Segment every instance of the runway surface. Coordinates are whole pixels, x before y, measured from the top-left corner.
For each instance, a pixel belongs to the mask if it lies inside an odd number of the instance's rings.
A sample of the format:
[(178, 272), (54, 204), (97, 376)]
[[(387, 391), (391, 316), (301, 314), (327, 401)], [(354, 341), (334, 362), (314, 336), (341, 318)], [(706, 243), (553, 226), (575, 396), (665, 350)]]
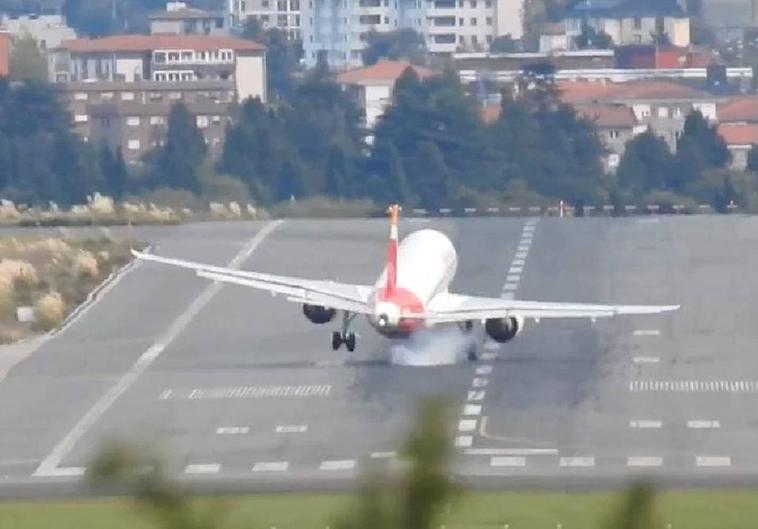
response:
[[(610, 219), (405, 219), (401, 232), (430, 226), (448, 233), (459, 251), (459, 272), (453, 287), (459, 292), (540, 300), (633, 303), (682, 303), (681, 310), (671, 315), (620, 318), (595, 322), (531, 322), (514, 342), (499, 346), (484, 340), (480, 362), (428, 367), (397, 365), (415, 358), (378, 336), (363, 320), (355, 320), (359, 343), (356, 353), (332, 352), (329, 345), (332, 327), (309, 324), (297, 305), (240, 287), (215, 285), (186, 272), (144, 262), (132, 268), (77, 320), (12, 369), (0, 384), (0, 494), (75, 486), (102, 439), (119, 436), (156, 441), (171, 453), (176, 474), (195, 483), (235, 482), (242, 489), (325, 487), (346, 483), (372, 460), (384, 465), (396, 464), (400, 440), (413, 423), (415, 405), (422, 395), (448, 395), (456, 404), (456, 475), (472, 483), (545, 485), (618, 481), (641, 473), (691, 484), (709, 479), (740, 483), (758, 476), (758, 351), (757, 309), (758, 219), (741, 215)], [(372, 284), (383, 264), (387, 226), (384, 220), (198, 224), (171, 228), (142, 228), (139, 233), (159, 254), (290, 275)], [(424, 352), (432, 364), (448, 353), (435, 348)]]

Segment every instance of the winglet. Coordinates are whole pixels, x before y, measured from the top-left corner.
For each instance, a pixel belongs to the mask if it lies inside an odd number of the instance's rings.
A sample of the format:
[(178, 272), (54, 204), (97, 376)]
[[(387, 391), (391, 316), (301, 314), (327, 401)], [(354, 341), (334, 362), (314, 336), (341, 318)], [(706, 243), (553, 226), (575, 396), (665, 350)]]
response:
[(387, 292), (391, 292), (395, 290), (397, 283), (397, 272), (398, 234), (398, 228), (400, 205), (394, 204), (388, 207), (387, 212), (390, 218), (390, 231), (387, 252), (387, 267), (386, 288)]

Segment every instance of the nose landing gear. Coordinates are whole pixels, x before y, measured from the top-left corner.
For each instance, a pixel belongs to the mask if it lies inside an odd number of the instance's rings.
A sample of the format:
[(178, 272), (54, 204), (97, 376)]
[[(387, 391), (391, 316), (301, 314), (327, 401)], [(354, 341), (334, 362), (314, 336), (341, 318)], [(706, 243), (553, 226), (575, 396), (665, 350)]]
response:
[(332, 334), (332, 349), (336, 351), (344, 344), (349, 353), (355, 351), (356, 341), (355, 333), (349, 331), (349, 325), (356, 315), (345, 310), (343, 313), (342, 326), (342, 331), (334, 331)]

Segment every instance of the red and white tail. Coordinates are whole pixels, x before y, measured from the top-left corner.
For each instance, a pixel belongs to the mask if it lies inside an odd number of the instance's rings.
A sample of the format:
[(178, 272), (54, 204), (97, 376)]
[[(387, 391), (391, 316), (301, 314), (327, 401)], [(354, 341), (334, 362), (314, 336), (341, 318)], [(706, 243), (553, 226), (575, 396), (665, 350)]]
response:
[(399, 213), (400, 209), (399, 205), (395, 204), (390, 206), (387, 212), (390, 218), (390, 231), (387, 249), (387, 264), (386, 289), (387, 293), (392, 293), (395, 289), (397, 285), (397, 265), (398, 243), (398, 227)]

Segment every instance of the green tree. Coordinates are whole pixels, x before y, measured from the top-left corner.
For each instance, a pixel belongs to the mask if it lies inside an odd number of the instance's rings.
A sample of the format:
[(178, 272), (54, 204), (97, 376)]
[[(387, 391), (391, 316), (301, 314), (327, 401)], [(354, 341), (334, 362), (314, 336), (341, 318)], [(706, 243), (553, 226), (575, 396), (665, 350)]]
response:
[(366, 46), (362, 53), (363, 65), (373, 65), (381, 59), (388, 59), (392, 60), (405, 59), (415, 64), (423, 64), (426, 59), (426, 50), (423, 36), (411, 28), (404, 28), (399, 30), (378, 32), (373, 30), (369, 31), (366, 36)]
[(342, 197), (347, 195), (352, 173), (349, 156), (345, 151), (345, 149), (339, 145), (333, 145), (329, 152), (326, 169), (326, 191), (330, 197)]
[(45, 58), (40, 52), (37, 41), (31, 35), (24, 35), (13, 40), (13, 44), (9, 60), (10, 77), (15, 80), (28, 81), (47, 82), (48, 74), (47, 62)]
[(620, 503), (608, 524), (608, 529), (656, 529), (662, 526), (655, 517), (655, 498), (653, 489), (648, 483), (642, 482), (637, 482), (630, 487), (623, 495)]
[(255, 41), (265, 45), (267, 49), (266, 58), (267, 77), (269, 92), (278, 97), (290, 97), (294, 84), (293, 75), (299, 68), (299, 62), (303, 55), (302, 42), (288, 39), (286, 34), (278, 28), (263, 29), (257, 17), (248, 17), (243, 28), (242, 34), (243, 38)]
[(598, 31), (591, 26), (586, 24), (582, 26), (581, 33), (575, 39), (576, 46), (580, 49), (611, 49), (614, 45), (612, 38), (608, 34), (603, 31)]
[(118, 200), (124, 197), (127, 186), (128, 174), (121, 150), (117, 149), (115, 154), (106, 143), (101, 145), (99, 152), (99, 165), (104, 181), (104, 193)]
[(490, 45), (490, 51), (494, 53), (511, 53), (519, 51), (520, 47), (518, 41), (514, 39), (509, 35), (501, 36), (494, 39)]
[(722, 137), (718, 134), (716, 125), (711, 125), (704, 117), (700, 111), (695, 110), (688, 115), (685, 121), (683, 133), (679, 140), (679, 143), (693, 140), (704, 156), (708, 167), (719, 168), (724, 167), (730, 162), (730, 154), (726, 144)]
[(196, 120), (183, 103), (177, 103), (171, 107), (168, 119), (168, 127), (165, 144), (152, 154), (152, 173), (151, 184), (153, 188), (163, 188), (184, 189), (197, 193), (199, 189), (198, 171), (205, 157), (207, 148), (203, 135), (196, 125)]
[(747, 159), (747, 169), (755, 173), (758, 173), (758, 145), (752, 145), (748, 152)]
[(404, 204), (411, 202), (411, 196), (405, 170), (404, 165), (397, 148), (393, 143), (389, 143), (386, 148), (387, 152), (386, 154), (388, 162), (388, 189), (390, 193), (389, 202)]
[(651, 190), (664, 190), (669, 188), (669, 179), (673, 169), (673, 158), (665, 141), (650, 130), (636, 136), (627, 143), (616, 173), (617, 181), (621, 190), (630, 192), (638, 197)]

